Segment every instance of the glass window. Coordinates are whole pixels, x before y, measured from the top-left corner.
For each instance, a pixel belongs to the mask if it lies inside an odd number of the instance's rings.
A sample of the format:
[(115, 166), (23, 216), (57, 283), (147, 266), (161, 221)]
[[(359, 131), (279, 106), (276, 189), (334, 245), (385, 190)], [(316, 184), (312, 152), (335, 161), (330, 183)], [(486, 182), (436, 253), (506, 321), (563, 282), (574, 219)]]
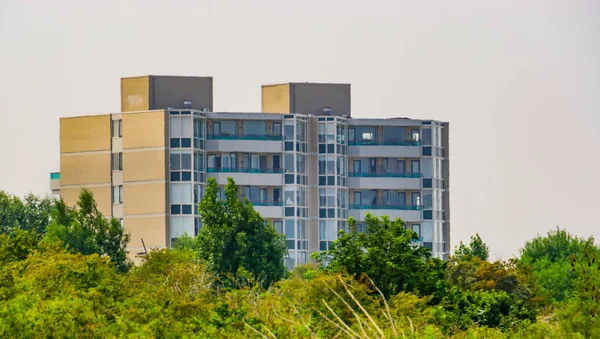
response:
[(179, 117), (170, 117), (170, 137), (173, 138), (177, 138), (182, 137), (181, 132), (181, 118)]
[(192, 168), (192, 160), (191, 153), (185, 153), (181, 154), (181, 168), (184, 170), (191, 170)]
[(414, 173), (420, 173), (420, 161), (418, 160), (412, 160), (411, 163), (411, 172)]
[(228, 135), (232, 136), (237, 135), (236, 130), (236, 122), (233, 120), (222, 120), (224, 121), (220, 121), (220, 135)]
[(286, 172), (293, 173), (294, 171), (294, 154), (290, 153), (286, 153), (284, 156), (284, 167)]
[(374, 126), (356, 126), (355, 129), (356, 138), (359, 139), (356, 141), (375, 141), (376, 137), (376, 127)]
[(266, 133), (266, 123), (265, 121), (255, 120), (247, 120), (243, 121), (243, 127), (244, 135), (261, 136), (265, 135)]
[(281, 201), (281, 189), (279, 188), (274, 188), (273, 191), (273, 201), (277, 202), (280, 201)]
[(181, 126), (181, 136), (187, 138), (191, 138), (193, 135), (192, 122), (191, 117), (182, 117), (181, 120), (182, 125)]
[(353, 169), (354, 173), (360, 173), (361, 171), (361, 161), (359, 160), (354, 160), (353, 163)]
[(354, 192), (354, 196), (353, 197), (355, 206), (356, 205), (361, 205), (362, 203), (362, 192)]
[(112, 120), (112, 137), (119, 138), (117, 137), (122, 137), (122, 120), (120, 119), (116, 120)]
[(221, 133), (221, 123), (219, 122), (214, 122), (213, 125), (213, 134), (216, 135), (220, 135)]
[(404, 141), (404, 136), (405, 134), (404, 127), (394, 126), (384, 126), (383, 129), (383, 140), (384, 142), (393, 143), (400, 142)]
[(282, 127), (281, 123), (273, 123), (273, 135), (280, 136), (281, 136), (282, 132)]
[(273, 225), (275, 228), (278, 234), (283, 234), (283, 222), (279, 220), (275, 221), (273, 221)]
[(411, 137), (412, 141), (420, 141), (420, 133), (418, 129), (412, 129), (411, 132)]
[(413, 206), (417, 206), (421, 205), (420, 197), (420, 193), (418, 192), (413, 192), (411, 195), (411, 202)]
[(421, 237), (421, 229), (419, 224), (412, 224), (412, 231), (416, 233), (417, 233), (418, 238), (419, 237)]
[(404, 160), (399, 160), (398, 163), (398, 173), (402, 174), (405, 173), (406, 169), (406, 165)]
[(423, 209), (432, 209), (433, 205), (433, 197), (432, 190), (425, 190), (423, 193)]
[(348, 140), (351, 141), (355, 141), (355, 129), (353, 128), (349, 128), (348, 131)]
[(422, 130), (422, 141), (423, 145), (430, 146), (432, 142), (432, 134), (431, 129), (427, 128)]
[(114, 171), (118, 171), (122, 170), (122, 153), (113, 153), (112, 156), (112, 170)]
[(272, 159), (273, 165), (273, 169), (276, 170), (280, 169), (281, 167), (281, 156), (279, 155), (273, 155)]
[(294, 229), (294, 219), (286, 219), (285, 222), (285, 234), (288, 239), (293, 239), (295, 234)]
[(398, 192), (398, 196), (397, 194), (398, 200), (398, 206), (405, 206), (406, 204), (406, 197), (405, 192)]
[(119, 186), (113, 186), (113, 204), (118, 204), (123, 202), (123, 186), (121, 185)]
[(258, 197), (261, 202), (267, 201), (267, 189), (263, 188), (260, 188), (258, 192)]
[(422, 159), (422, 172), (424, 177), (427, 178), (433, 178), (433, 159), (431, 158), (426, 158)]

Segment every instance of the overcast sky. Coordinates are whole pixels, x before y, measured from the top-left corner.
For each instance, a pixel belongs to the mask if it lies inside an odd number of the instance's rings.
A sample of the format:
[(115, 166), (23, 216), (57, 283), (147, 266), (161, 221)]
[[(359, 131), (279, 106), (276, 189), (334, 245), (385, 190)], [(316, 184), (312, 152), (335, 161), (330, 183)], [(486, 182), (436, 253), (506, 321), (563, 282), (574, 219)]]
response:
[(28, 192), (45, 195), (49, 190), (48, 172), (59, 170), (59, 117), (119, 112), (119, 77), (151, 74), (214, 76), (214, 111), (260, 111), (260, 84), (296, 81), (352, 83), (352, 113), (354, 117), (396, 117), (430, 118), (450, 122), (452, 246), (478, 232), (491, 247), (493, 257), (514, 255), (526, 240), (559, 225), (578, 235), (600, 237), (600, 223), (595, 213), (600, 203), (600, 0), (436, 1), (268, 0), (126, 1), (52, 1), (0, 0), (0, 189), (22, 196)]

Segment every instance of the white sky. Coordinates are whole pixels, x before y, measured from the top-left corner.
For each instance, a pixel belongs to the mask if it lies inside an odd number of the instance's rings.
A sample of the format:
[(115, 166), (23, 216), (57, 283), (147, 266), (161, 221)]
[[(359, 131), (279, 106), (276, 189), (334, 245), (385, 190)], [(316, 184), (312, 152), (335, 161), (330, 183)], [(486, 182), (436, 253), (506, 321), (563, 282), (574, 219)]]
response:
[(385, 117), (404, 116), (442, 120), (451, 122), (451, 175), (452, 247), (477, 231), (490, 246), (494, 257), (515, 255), (525, 241), (558, 225), (578, 235), (600, 235), (598, 220), (594, 213), (599, 204), (600, 108), (600, 0), (441, 1), (267, 0), (241, 1), (224, 0), (212, 1), (115, 1), (52, 1), (0, 0), (0, 189), (22, 196), (29, 191), (40, 195), (49, 192), (48, 172), (59, 170), (58, 118), (64, 116), (117, 112), (119, 108), (119, 77), (150, 74), (214, 76), (214, 111), (260, 111), (260, 84), (295, 81), (352, 82), (353, 117)]

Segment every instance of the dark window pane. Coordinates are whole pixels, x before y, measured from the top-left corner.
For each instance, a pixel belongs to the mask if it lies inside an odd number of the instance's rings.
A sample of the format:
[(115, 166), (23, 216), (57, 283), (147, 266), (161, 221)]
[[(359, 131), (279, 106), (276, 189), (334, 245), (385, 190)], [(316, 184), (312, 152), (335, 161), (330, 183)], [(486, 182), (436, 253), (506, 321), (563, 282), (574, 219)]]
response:
[(336, 185), (335, 184), (335, 176), (328, 176), (327, 179), (327, 185), (332, 186)]
[(293, 240), (289, 240), (288, 239), (287, 244), (288, 249), (294, 249), (295, 241)]
[(330, 209), (329, 208), (327, 212), (328, 216), (326, 217), (331, 218), (335, 218), (335, 209), (331, 208)]
[(326, 218), (327, 216), (326, 209), (320, 209), (319, 212), (319, 217), (322, 218)]
[(182, 214), (192, 214), (192, 205), (182, 205)]
[(324, 186), (326, 185), (326, 177), (324, 176), (319, 176), (319, 185)]
[(294, 207), (286, 207), (285, 210), (285, 216), (288, 216), (293, 217), (294, 215)]
[(180, 214), (181, 212), (181, 205), (171, 205), (171, 214)]
[(180, 181), (180, 172), (171, 172), (170, 179), (172, 181)]
[(326, 144), (319, 144), (319, 153), (325, 153), (326, 151)]
[(288, 184), (293, 184), (294, 182), (294, 175), (292, 174), (286, 174), (285, 177), (285, 183)]
[(191, 147), (191, 138), (182, 138), (181, 141), (181, 146), (182, 148), (186, 148)]
[(182, 172), (182, 180), (180, 181), (191, 181), (191, 172), (189, 172), (185, 171), (187, 172)]
[(423, 219), (427, 220), (431, 220), (432, 218), (432, 211), (428, 210), (430, 211), (423, 211)]
[(335, 144), (327, 144), (327, 153), (335, 153)]
[(178, 138), (171, 138), (170, 141), (170, 147), (173, 148), (179, 148), (180, 146), (180, 139)]
[(431, 148), (432, 147), (423, 147), (423, 156), (431, 156), (432, 151)]
[(423, 187), (426, 188), (431, 188), (432, 186), (432, 179), (423, 179)]
[(285, 142), (285, 151), (293, 151), (294, 149), (293, 142)]
[(323, 251), (327, 250), (327, 242), (325, 241), (320, 241), (320, 250)]

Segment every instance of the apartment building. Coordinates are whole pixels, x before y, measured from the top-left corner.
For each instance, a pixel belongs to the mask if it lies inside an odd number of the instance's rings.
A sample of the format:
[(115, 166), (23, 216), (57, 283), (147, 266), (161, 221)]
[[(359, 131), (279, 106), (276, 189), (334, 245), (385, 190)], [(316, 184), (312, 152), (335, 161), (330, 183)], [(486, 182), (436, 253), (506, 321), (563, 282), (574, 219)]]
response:
[(222, 187), (231, 176), (239, 187), (240, 197), (247, 197), (262, 216), (288, 239), (288, 256), (285, 260), (288, 267), (308, 262), (312, 252), (328, 249), (336, 238), (338, 229), (347, 229), (347, 217), (355, 217), (359, 230), (363, 229), (366, 212), (379, 216), (399, 217), (420, 236), (418, 244), (431, 248), (435, 257), (446, 258), (450, 243), (448, 123), (430, 120), (417, 120), (405, 118), (381, 119), (351, 118), (350, 84), (294, 83), (262, 86), (262, 113), (212, 112), (212, 77), (145, 76), (121, 79), (121, 113), (64, 118), (60, 122), (60, 173), (51, 173), (51, 188), (70, 204), (74, 204), (81, 187), (93, 191), (101, 213), (121, 220), (131, 235), (130, 251), (132, 256), (146, 248), (161, 248), (170, 246), (174, 240), (184, 234), (196, 235), (203, 224), (197, 209), (208, 178), (214, 177)]

